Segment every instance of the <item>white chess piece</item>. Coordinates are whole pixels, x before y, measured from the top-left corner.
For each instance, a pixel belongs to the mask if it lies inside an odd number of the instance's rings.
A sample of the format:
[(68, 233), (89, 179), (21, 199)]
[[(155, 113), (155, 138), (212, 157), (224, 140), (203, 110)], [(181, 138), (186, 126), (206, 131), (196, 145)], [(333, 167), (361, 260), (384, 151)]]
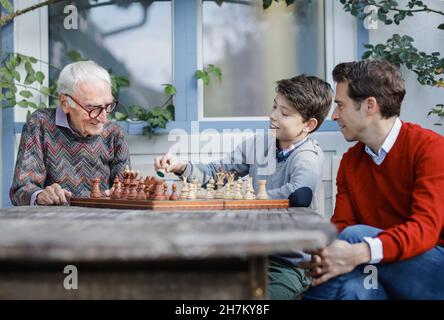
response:
[(236, 200), (242, 200), (243, 198), (243, 196), (241, 192), (242, 186), (242, 180), (239, 178), (236, 183), (237, 190), (235, 195), (234, 198)]
[(186, 200), (188, 196), (189, 190), (188, 182), (187, 184), (185, 177), (183, 180), (183, 184), (180, 195), (179, 194), (179, 199), (182, 200)]
[(206, 199), (214, 199), (214, 180), (212, 176), (207, 184)]
[(257, 195), (257, 199), (260, 200), (265, 200), (269, 199), (268, 195), (266, 191), (266, 180), (258, 180), (259, 188)]

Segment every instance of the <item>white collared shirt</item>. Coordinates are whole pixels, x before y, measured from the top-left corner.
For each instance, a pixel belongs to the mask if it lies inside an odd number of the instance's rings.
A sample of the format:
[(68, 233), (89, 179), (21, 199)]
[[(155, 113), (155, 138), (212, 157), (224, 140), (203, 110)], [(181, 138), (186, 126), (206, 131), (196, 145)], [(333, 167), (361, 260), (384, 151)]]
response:
[[(383, 143), (377, 154), (369, 147), (366, 144), (365, 149), (366, 152), (378, 166), (381, 164), (395, 143), (397, 139), (401, 129), (402, 124), (401, 120), (397, 117), (393, 126)], [(369, 247), (370, 247), (371, 259), (369, 262), (371, 264), (375, 264), (380, 262), (383, 258), (383, 249), (381, 240), (378, 238), (364, 237), (363, 240), (368, 243)]]

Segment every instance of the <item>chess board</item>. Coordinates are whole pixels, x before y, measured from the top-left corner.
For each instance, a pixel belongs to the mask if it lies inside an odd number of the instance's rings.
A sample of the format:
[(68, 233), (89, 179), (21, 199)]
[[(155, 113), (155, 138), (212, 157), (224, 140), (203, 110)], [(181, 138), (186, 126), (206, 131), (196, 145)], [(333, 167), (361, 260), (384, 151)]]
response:
[(222, 210), (265, 209), (289, 208), (289, 199), (281, 199), (277, 200), (273, 199), (265, 200), (226, 200), (222, 199), (204, 200), (179, 200), (175, 201), (165, 200), (140, 200), (118, 199), (105, 198), (71, 198), (70, 203), (71, 206), (91, 207), (99, 208), (122, 209), (158, 210), (170, 211), (197, 210)]

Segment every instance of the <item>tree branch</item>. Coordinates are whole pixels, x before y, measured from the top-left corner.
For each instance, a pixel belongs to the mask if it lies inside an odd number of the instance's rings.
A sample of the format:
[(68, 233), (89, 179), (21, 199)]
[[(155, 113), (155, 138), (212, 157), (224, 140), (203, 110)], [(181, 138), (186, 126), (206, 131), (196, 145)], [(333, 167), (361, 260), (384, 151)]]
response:
[(26, 13), (42, 7), (60, 2), (64, 1), (66, 0), (48, 0), (31, 6), (27, 8), (19, 10), (17, 10), (11, 14), (0, 18), (0, 27), (1, 27), (12, 21), (16, 17)]

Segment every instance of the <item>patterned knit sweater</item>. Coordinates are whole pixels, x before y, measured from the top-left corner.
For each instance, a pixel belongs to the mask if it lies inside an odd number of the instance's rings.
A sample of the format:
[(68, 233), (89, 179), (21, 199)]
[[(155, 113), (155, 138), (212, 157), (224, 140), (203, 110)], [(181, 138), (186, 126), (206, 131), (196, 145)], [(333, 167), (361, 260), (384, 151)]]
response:
[(99, 177), (101, 181), (101, 190), (103, 191), (110, 188), (115, 176), (123, 172), (125, 165), (129, 165), (129, 149), (122, 130), (117, 124), (110, 122), (106, 123), (101, 135), (85, 137), (80, 136), (67, 125), (66, 115), (60, 114), (61, 110), (57, 111), (57, 117), (65, 117), (65, 126), (56, 122), (56, 109), (43, 109), (33, 113), (31, 119), (24, 125), (17, 157), (13, 182), (10, 191), (10, 197), (13, 205), (30, 205), (31, 197), (33, 193), (55, 183), (71, 192), (75, 196), (87, 197), (91, 190), (91, 179)]

